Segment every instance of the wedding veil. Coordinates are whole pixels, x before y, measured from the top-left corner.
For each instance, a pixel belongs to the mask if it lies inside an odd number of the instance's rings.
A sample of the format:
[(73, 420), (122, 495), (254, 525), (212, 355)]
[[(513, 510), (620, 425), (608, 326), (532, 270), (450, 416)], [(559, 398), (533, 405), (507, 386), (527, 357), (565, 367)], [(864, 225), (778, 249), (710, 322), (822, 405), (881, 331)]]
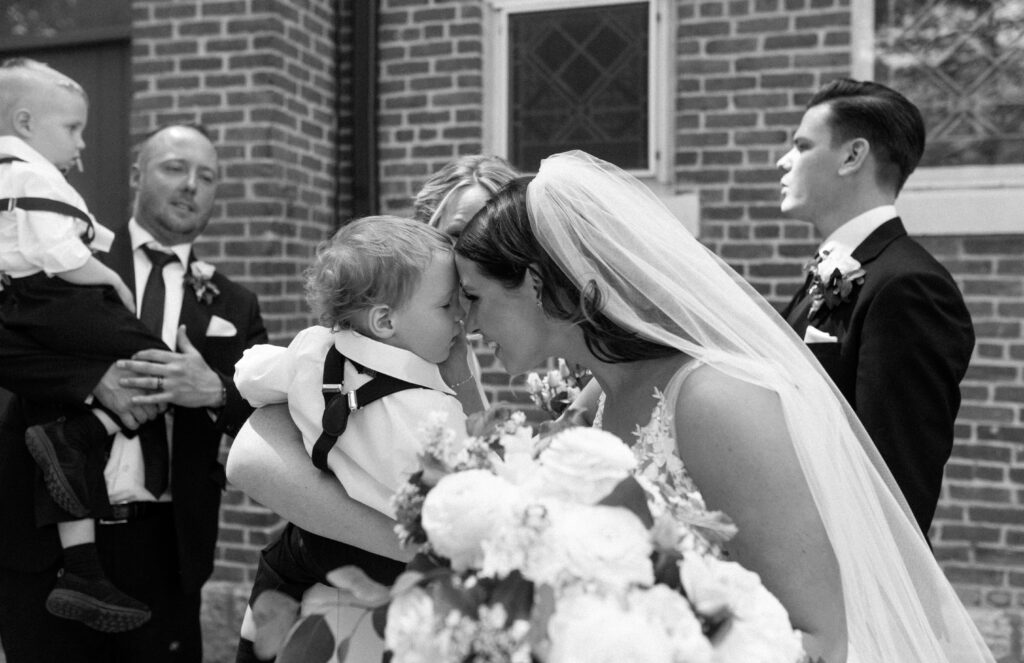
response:
[(769, 389), (778, 395), (797, 456), (838, 561), (842, 582), (849, 640), (862, 663), (962, 663), (993, 660), (980, 635), (936, 561), (882, 459), (854, 413), (802, 341), (761, 296), (719, 258), (699, 243), (648, 188), (618, 167), (575, 150), (546, 158), (526, 191), (532, 229), (543, 247), (579, 287), (593, 280), (599, 288), (606, 315), (620, 325), (644, 337), (672, 347), (735, 378)]

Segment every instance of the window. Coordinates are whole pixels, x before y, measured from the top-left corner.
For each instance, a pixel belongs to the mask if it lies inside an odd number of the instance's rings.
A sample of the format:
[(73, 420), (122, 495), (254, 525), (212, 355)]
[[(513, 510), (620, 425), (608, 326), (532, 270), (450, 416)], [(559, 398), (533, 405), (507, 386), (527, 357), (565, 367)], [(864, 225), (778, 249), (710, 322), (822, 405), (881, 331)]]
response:
[(910, 179), (898, 205), (912, 229), (922, 233), (1024, 232), (1024, 223), (1014, 211), (1024, 205), (1024, 6), (1015, 0), (853, 0), (854, 76), (871, 78), (899, 90), (921, 108), (928, 132), (926, 152), (918, 169)]
[(667, 93), (672, 81), (669, 5), (663, 0), (632, 2), (601, 0), (491, 0), (486, 28), (485, 150), (507, 156), (514, 165), (528, 173), (536, 170), (542, 157), (569, 149), (581, 149), (621, 166), (639, 176), (667, 181), (671, 154), (671, 104)]

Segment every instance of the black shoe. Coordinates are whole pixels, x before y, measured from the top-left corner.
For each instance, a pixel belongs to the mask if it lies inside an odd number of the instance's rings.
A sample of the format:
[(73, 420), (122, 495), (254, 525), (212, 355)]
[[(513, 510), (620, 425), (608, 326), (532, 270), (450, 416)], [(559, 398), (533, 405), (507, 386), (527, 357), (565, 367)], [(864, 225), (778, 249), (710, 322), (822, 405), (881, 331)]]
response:
[(119, 590), (105, 577), (93, 579), (62, 571), (54, 587), (48, 596), (45, 604), (47, 611), (56, 616), (81, 622), (88, 627), (101, 632), (114, 633), (131, 630), (139, 627), (150, 619), (151, 613), (146, 605), (126, 595)]
[(91, 413), (69, 419), (62, 417), (54, 421), (29, 427), (26, 431), (26, 445), (31, 455), (42, 471), (47, 490), (55, 502), (63, 509), (77, 518), (88, 516), (89, 495), (85, 477), (87, 450), (105, 438), (106, 431), (101, 424)]

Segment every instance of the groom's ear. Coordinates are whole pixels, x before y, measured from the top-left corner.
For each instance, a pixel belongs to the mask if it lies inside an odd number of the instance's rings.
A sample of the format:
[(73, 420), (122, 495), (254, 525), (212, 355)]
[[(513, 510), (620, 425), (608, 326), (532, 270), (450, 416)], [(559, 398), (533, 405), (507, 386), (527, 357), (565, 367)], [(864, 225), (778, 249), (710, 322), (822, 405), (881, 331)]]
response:
[(855, 138), (846, 142), (842, 154), (842, 161), (839, 168), (838, 174), (842, 176), (853, 174), (864, 168), (870, 154), (870, 144), (865, 138)]
[(382, 304), (371, 307), (367, 313), (366, 320), (367, 329), (374, 338), (383, 339), (390, 339), (396, 332), (396, 326), (392, 310), (389, 306)]

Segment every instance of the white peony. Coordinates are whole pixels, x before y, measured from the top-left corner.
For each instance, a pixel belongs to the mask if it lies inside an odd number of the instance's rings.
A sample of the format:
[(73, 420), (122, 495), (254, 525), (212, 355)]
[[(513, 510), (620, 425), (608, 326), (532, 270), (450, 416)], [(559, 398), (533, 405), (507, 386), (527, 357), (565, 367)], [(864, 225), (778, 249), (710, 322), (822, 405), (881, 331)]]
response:
[(506, 481), (485, 470), (469, 470), (444, 476), (425, 498), (421, 514), (422, 524), (435, 551), (451, 560), (452, 568), (459, 572), (472, 568), (478, 568), (482, 560), (482, 542), (491, 536), (496, 527), (511, 518), (515, 512), (519, 497), (517, 489)]
[(549, 445), (539, 456), (540, 469), (523, 488), (538, 496), (547, 497), (585, 504), (595, 504), (610, 493), (618, 483), (630, 475), (637, 463), (632, 452), (616, 435), (598, 429), (583, 427), (573, 427), (560, 432), (552, 437)]
[(551, 644), (546, 663), (673, 663), (672, 644), (663, 629), (637, 612), (627, 611), (614, 599), (585, 594), (561, 599), (548, 625)]
[(627, 602), (630, 610), (652, 625), (656, 625), (663, 629), (671, 643), (674, 663), (710, 663), (712, 659), (712, 645), (703, 634), (701, 625), (686, 599), (678, 592), (664, 585), (654, 585), (653, 587), (633, 590), (627, 595)]
[(747, 663), (794, 663), (803, 657), (801, 636), (792, 628), (785, 608), (762, 584), (758, 575), (744, 568), (739, 564), (710, 557), (688, 556), (680, 564), (682, 585), (696, 610), (707, 616), (726, 613), (733, 615), (722, 638), (714, 642), (713, 663), (730, 663), (738, 660)]
[(526, 577), (536, 582), (557, 586), (580, 580), (597, 582), (620, 591), (633, 584), (648, 585), (654, 582), (653, 566), (650, 558), (653, 548), (648, 532), (637, 516), (625, 508), (596, 505), (592, 506), (555, 502), (545, 503), (549, 522), (528, 554), (523, 572)]

